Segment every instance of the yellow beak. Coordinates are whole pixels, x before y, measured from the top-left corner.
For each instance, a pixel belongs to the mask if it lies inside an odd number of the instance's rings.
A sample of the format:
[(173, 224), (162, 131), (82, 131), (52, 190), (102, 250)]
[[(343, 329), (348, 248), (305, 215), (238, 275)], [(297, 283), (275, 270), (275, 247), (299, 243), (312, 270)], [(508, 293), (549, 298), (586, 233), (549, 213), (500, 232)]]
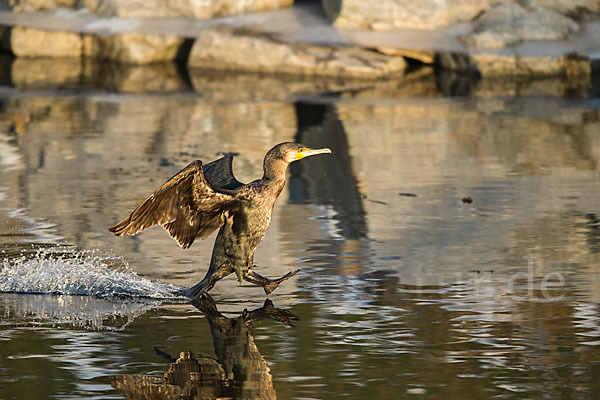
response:
[(295, 157), (297, 161), (298, 160), (309, 156), (321, 154), (331, 154), (331, 150), (328, 148), (323, 148), (321, 149), (307, 149), (301, 152), (298, 152)]

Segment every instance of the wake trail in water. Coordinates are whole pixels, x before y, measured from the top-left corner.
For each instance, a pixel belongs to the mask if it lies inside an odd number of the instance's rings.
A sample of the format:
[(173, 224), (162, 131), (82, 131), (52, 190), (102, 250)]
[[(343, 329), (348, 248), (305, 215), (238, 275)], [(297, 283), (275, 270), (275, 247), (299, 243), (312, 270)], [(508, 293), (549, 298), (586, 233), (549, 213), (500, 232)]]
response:
[(49, 250), (42, 250), (33, 256), (8, 259), (3, 260), (0, 265), (0, 292), (97, 296), (102, 298), (120, 297), (147, 298), (161, 300), (169, 300), (182, 299), (175, 294), (181, 287), (153, 281), (140, 276), (130, 270), (124, 260), (116, 257), (101, 257), (86, 251), (57, 253)]

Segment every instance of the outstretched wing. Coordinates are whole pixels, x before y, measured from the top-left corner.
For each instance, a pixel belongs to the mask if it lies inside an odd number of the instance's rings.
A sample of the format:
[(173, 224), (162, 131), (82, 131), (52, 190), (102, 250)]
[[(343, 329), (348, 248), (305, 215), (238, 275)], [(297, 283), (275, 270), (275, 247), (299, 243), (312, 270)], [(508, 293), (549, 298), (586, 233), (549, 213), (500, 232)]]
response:
[(227, 154), (220, 158), (204, 166), (204, 172), (205, 176), (211, 185), (216, 188), (221, 189), (234, 190), (243, 185), (244, 184), (237, 180), (233, 174), (232, 166), (233, 158), (233, 154)]
[(109, 230), (119, 237), (125, 234), (134, 235), (147, 228), (160, 224), (182, 248), (188, 248), (195, 241), (196, 237), (205, 238), (224, 223), (224, 213), (237, 208), (237, 201), (230, 190), (217, 189), (212, 186), (206, 178), (201, 161), (194, 161), (160, 187), (128, 216)]

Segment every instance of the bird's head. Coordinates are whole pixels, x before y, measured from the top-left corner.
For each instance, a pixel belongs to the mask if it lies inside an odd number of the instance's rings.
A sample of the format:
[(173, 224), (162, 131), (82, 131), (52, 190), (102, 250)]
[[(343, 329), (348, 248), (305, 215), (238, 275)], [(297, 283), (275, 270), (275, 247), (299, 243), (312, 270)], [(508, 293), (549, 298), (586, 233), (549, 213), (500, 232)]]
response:
[(328, 148), (316, 149), (312, 149), (304, 145), (296, 143), (287, 142), (285, 143), (281, 143), (269, 150), (264, 160), (264, 174), (263, 178), (277, 180), (281, 180), (285, 181), (285, 174), (287, 167), (290, 163), (304, 158), (310, 156), (320, 154), (328, 154), (332, 151)]
[(281, 143), (270, 150), (267, 154), (267, 158), (279, 159), (284, 161), (289, 164), (290, 163), (304, 158), (309, 156), (321, 154), (330, 154), (331, 152), (330, 148), (313, 149), (301, 144), (288, 142), (286, 143)]

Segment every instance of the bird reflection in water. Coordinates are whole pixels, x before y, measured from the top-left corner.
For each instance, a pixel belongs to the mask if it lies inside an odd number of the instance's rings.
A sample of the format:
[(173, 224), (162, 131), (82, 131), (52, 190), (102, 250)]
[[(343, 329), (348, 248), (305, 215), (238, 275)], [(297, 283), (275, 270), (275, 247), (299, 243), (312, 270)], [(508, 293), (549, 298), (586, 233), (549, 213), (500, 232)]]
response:
[(208, 319), (212, 336), (216, 359), (202, 356), (194, 357), (191, 352), (181, 352), (177, 360), (155, 347), (156, 353), (172, 362), (162, 377), (131, 375), (120, 375), (113, 378), (112, 386), (122, 391), (128, 399), (197, 399), (202, 398), (275, 399), (276, 395), (270, 370), (267, 363), (256, 346), (251, 328), (255, 321), (270, 319), (292, 326), (299, 318), (289, 311), (276, 308), (268, 298), (262, 307), (249, 311), (245, 310), (236, 318), (227, 318), (219, 312), (214, 300), (207, 294), (191, 303)]

